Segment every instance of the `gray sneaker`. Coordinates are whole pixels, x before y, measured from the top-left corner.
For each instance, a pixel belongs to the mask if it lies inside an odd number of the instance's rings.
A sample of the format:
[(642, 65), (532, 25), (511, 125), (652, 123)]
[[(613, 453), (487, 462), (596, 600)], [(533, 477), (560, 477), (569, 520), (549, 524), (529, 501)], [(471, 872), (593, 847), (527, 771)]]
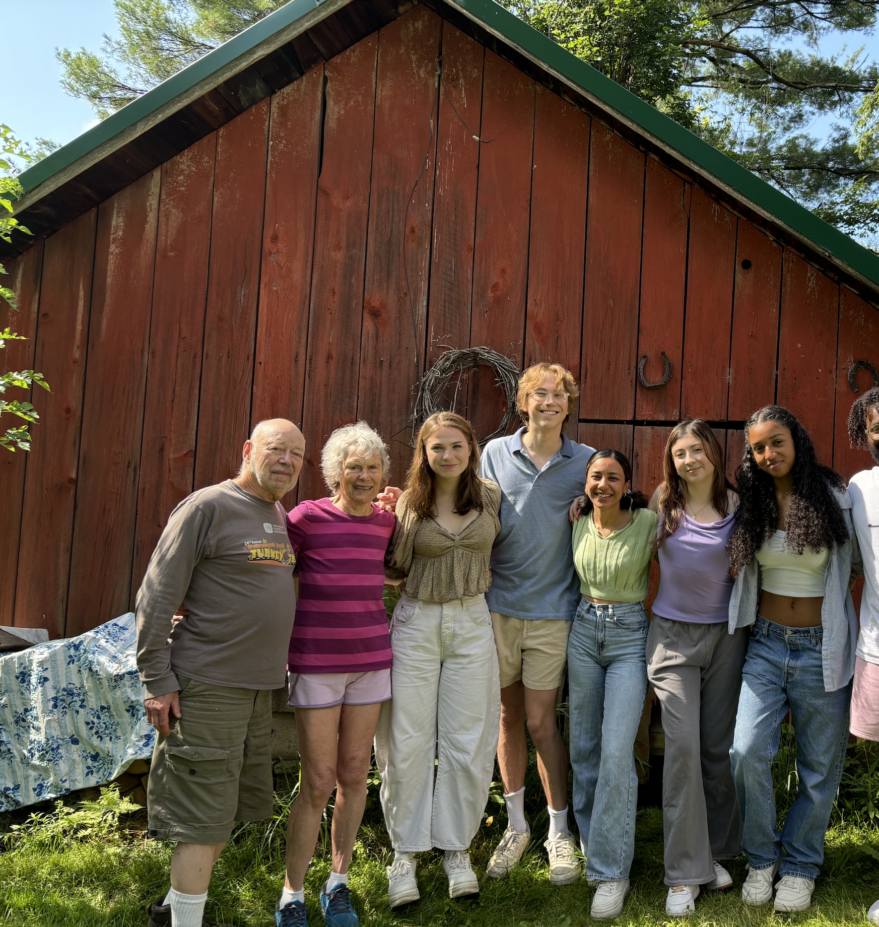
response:
[(550, 882), (555, 885), (565, 885), (573, 883), (580, 878), (582, 869), (580, 861), (576, 856), (577, 848), (572, 837), (568, 834), (564, 834), (552, 839), (547, 839), (544, 844), (548, 852), (550, 871)]
[(499, 879), (507, 877), (525, 852), (531, 836), (530, 827), (523, 833), (519, 833), (510, 824), (505, 831), (499, 844), (493, 853), (486, 868), (487, 875), (492, 878)]

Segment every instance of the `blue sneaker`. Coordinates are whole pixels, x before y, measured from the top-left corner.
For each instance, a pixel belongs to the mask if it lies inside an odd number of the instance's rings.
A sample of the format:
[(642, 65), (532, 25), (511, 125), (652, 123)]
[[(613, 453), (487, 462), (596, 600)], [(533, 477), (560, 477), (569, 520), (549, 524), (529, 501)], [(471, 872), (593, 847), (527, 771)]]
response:
[(308, 927), (306, 908), (305, 904), (300, 901), (291, 901), (282, 908), (276, 908), (275, 917), (275, 921), (276, 927)]
[(328, 892), (325, 891), (327, 883), (326, 882), (320, 895), (320, 903), (326, 922), (327, 927), (359, 927), (359, 918), (353, 907), (350, 890), (347, 885), (338, 885)]

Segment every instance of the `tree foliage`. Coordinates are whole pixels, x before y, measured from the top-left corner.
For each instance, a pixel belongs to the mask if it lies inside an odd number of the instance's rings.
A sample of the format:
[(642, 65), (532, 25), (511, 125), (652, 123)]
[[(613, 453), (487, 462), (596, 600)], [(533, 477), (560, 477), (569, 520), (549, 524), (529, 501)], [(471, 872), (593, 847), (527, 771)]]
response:
[[(25, 423), (0, 430), (0, 447), (10, 451), (30, 449), (29, 426), (39, 418), (31, 403), (5, 399), (5, 393), (9, 386), (28, 390), (35, 384), (48, 391), (49, 387), (45, 381), (43, 375), (33, 370), (24, 370), (0, 373), (0, 418), (5, 414), (14, 415)], [(14, 158), (29, 159), (25, 146), (13, 136), (11, 131), (6, 125), (0, 125), (0, 181), (0, 239), (8, 242), (14, 230), (29, 231), (13, 217), (12, 200), (18, 197), (21, 189), (15, 174)], [(8, 340), (27, 340), (7, 327), (0, 329), (0, 350), (5, 347)], [(13, 310), (17, 309), (14, 292), (9, 288), (0, 285), (0, 296)], [(5, 269), (0, 263), (0, 273), (7, 274)]]

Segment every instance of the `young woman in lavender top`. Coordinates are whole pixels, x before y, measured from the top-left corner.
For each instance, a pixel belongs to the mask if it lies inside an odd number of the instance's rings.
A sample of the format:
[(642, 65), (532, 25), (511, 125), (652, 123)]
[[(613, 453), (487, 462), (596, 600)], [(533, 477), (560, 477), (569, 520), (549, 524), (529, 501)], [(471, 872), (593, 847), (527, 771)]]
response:
[(347, 874), (365, 805), (372, 742), (382, 703), (390, 699), (392, 655), (386, 613), (382, 597), (385, 578), (384, 560), (395, 526), (395, 518), (374, 503), (389, 466), (388, 450), (380, 436), (363, 421), (334, 430), (321, 453), (321, 469), (331, 497), (299, 504), (288, 514), (287, 529), (299, 570), (299, 595), (288, 657), (288, 702), (295, 710), (301, 764), (300, 791), (292, 807), (287, 829), (286, 884), (276, 912), (277, 927), (307, 927), (303, 882), (314, 851), (324, 810), (333, 790), (337, 790), (332, 826), (332, 871), (321, 892), (320, 903), (328, 927), (356, 927), (358, 921), (347, 884)]
[(665, 909), (670, 917), (690, 914), (701, 888), (722, 889), (732, 886), (732, 878), (719, 861), (735, 858), (740, 851), (742, 827), (728, 753), (732, 744), (748, 636), (746, 628), (727, 634), (729, 602), (733, 584), (726, 547), (733, 529), (737, 498), (725, 477), (720, 448), (709, 426), (699, 419), (680, 422), (669, 434), (663, 460), (663, 479), (650, 503), (659, 516), (657, 540), (661, 578), (647, 642), (647, 674), (661, 704), (665, 744), (663, 786), (665, 881), (669, 888)]

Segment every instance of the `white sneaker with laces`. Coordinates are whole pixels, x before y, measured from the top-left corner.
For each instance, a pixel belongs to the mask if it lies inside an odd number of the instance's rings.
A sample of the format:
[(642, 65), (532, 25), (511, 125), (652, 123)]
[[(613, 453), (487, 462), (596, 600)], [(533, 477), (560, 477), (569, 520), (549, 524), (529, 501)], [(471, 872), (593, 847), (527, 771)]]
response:
[(418, 901), (420, 899), (420, 895), (415, 876), (415, 865), (404, 860), (396, 859), (392, 866), (387, 867), (388, 883), (388, 901), (391, 908)]
[(704, 885), (704, 889), (718, 891), (730, 888), (733, 884), (733, 880), (729, 872), (718, 862), (714, 860), (713, 864), (715, 876), (712, 880)]
[(776, 889), (774, 907), (775, 911), (782, 912), (795, 912), (807, 910), (811, 904), (811, 897), (815, 887), (814, 880), (796, 876), (786, 875), (781, 878)]
[(600, 883), (594, 895), (591, 907), (591, 918), (598, 920), (615, 918), (621, 913), (626, 895), (629, 891), (630, 883), (628, 878), (614, 881), (604, 881)]
[(879, 901), (876, 901), (870, 908), (867, 913), (867, 920), (875, 925), (879, 925)]
[(444, 856), (443, 867), (449, 881), (449, 898), (455, 898), (467, 895), (477, 894), (479, 890), (478, 878), (472, 869), (468, 851), (446, 851)]
[(581, 864), (576, 855), (577, 847), (570, 834), (563, 834), (554, 838), (546, 840), (544, 844), (548, 852), (550, 871), (550, 882), (555, 885), (566, 885), (577, 881), (581, 875)]
[(761, 869), (754, 869), (748, 863), (748, 874), (742, 887), (742, 899), (747, 905), (758, 906), (769, 901), (772, 897), (772, 886), (780, 864), (780, 858), (769, 867)]
[(666, 904), (666, 911), (667, 915), (675, 917), (687, 916), (695, 911), (695, 899), (700, 895), (700, 885), (680, 885), (669, 888)]
[(523, 833), (519, 833), (510, 825), (506, 829), (500, 842), (490, 858), (486, 871), (487, 875), (492, 878), (499, 879), (507, 877), (523, 855), (530, 840), (531, 833), (530, 828)]

